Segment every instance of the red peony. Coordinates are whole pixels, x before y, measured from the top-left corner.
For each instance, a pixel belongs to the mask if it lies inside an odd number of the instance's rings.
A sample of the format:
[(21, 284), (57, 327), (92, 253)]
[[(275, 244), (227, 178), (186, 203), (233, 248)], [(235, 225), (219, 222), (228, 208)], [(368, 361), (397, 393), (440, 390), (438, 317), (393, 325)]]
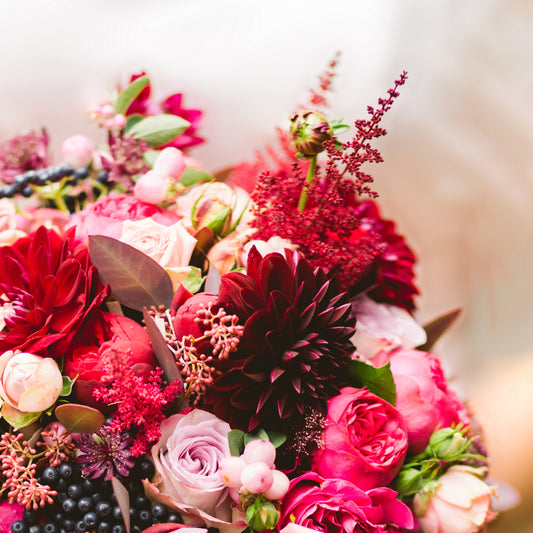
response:
[(314, 472), (309, 472), (292, 480), (288, 492), (282, 500), (281, 513), (278, 525), (279, 530), (291, 523), (295, 523), (315, 531), (330, 533), (400, 533), (404, 528), (413, 529), (413, 518), (408, 506), (396, 499), (397, 493), (386, 487), (364, 491), (348, 481), (339, 479), (324, 479)]
[(328, 402), (328, 411), (323, 438), (323, 445), (316, 453), (313, 463), (313, 470), (325, 478), (337, 478), (346, 480), (365, 490), (388, 485), (400, 470), (407, 451), (407, 433), (403, 419), (396, 409), (384, 400), (365, 389), (346, 387)]
[(74, 245), (72, 231), (63, 237), (41, 226), (37, 231), (16, 241), (13, 245), (0, 248), (0, 291), (2, 295), (1, 315), (3, 322), (0, 334), (0, 353), (10, 350), (20, 350), (38, 355), (57, 357), (63, 355), (89, 315), (101, 306), (109, 294), (108, 287), (103, 287), (98, 278), (96, 268), (91, 264), (87, 248), (83, 245)]

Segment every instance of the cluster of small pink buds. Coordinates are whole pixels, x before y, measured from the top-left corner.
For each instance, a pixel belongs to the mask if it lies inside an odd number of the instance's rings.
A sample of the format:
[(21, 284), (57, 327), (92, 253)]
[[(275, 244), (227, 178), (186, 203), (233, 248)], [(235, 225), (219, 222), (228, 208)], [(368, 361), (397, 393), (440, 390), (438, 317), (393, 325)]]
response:
[(113, 132), (117, 132), (123, 129), (126, 124), (126, 117), (122, 114), (116, 114), (114, 108), (109, 102), (99, 104), (88, 110), (89, 119), (94, 122), (99, 126)]

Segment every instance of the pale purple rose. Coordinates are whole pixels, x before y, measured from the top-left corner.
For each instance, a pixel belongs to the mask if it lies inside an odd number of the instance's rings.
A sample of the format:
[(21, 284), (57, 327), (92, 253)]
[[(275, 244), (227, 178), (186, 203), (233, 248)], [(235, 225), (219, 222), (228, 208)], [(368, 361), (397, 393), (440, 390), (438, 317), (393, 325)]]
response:
[(152, 455), (158, 477), (155, 484), (145, 481), (145, 488), (149, 496), (179, 511), (187, 525), (215, 527), (224, 533), (237, 533), (246, 528), (245, 521), (234, 521), (232, 503), (229, 492), (220, 479), (218, 472), (221, 461), (230, 455), (227, 435), (231, 428), (228, 424), (212, 414), (202, 410), (195, 409), (187, 414), (175, 414), (161, 424), (161, 439), (152, 449)]
[(309, 472), (292, 480), (288, 493), (282, 500), (280, 519), (278, 525), (280, 531), (292, 523), (317, 531), (328, 533), (356, 533), (362, 531), (369, 533), (390, 533), (404, 531), (400, 528), (413, 529), (412, 513), (407, 506), (396, 498), (397, 492), (385, 487), (364, 491), (347, 481), (338, 479), (324, 479), (314, 472)]

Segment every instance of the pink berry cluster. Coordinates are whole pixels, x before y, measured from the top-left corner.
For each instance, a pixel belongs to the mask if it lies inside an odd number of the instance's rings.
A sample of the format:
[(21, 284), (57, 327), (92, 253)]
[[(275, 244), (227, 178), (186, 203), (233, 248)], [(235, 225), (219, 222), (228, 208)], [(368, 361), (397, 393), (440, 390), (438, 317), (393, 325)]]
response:
[(148, 171), (139, 178), (136, 183), (133, 191), (136, 197), (141, 201), (151, 204), (158, 204), (168, 199), (169, 194), (183, 174), (186, 167), (185, 157), (179, 149), (172, 147), (167, 147), (161, 151), (154, 162), (153, 169)]
[(126, 124), (126, 117), (122, 114), (116, 114), (113, 106), (110, 102), (106, 102), (97, 105), (88, 110), (89, 119), (93, 122), (96, 122), (100, 126), (111, 132), (118, 132), (124, 128)]
[(271, 502), (279, 502), (285, 495), (289, 488), (289, 478), (282, 472), (275, 469), (276, 450), (273, 444), (266, 440), (257, 439), (249, 442), (240, 456), (227, 457), (221, 461), (219, 472), (220, 479), (229, 488), (232, 499), (244, 509), (249, 527), (253, 529), (263, 531), (274, 528), (279, 517), (279, 512)]

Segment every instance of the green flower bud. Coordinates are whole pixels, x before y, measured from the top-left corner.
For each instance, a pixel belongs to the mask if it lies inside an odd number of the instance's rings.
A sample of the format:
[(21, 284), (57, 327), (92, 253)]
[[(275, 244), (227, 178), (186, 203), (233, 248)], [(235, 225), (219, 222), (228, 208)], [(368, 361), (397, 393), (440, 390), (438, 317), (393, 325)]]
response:
[(422, 487), (424, 482), (422, 473), (418, 470), (414, 468), (402, 468), (399, 473), (395, 481), (395, 489), (402, 495), (408, 495), (413, 494), (419, 491)]
[(333, 134), (333, 130), (326, 118), (322, 114), (308, 110), (294, 113), (290, 117), (291, 124), (289, 130), (292, 140), (293, 148), (305, 156), (312, 157), (324, 150), (323, 143), (331, 139)]
[(280, 515), (279, 511), (274, 504), (268, 501), (257, 501), (248, 507), (245, 514), (246, 521), (251, 530), (256, 531), (266, 531), (274, 529), (278, 522)]
[(450, 428), (446, 428), (435, 431), (430, 438), (428, 447), (435, 456), (444, 461), (451, 461), (458, 458), (466, 449), (468, 447), (469, 441), (464, 435), (461, 430)]

